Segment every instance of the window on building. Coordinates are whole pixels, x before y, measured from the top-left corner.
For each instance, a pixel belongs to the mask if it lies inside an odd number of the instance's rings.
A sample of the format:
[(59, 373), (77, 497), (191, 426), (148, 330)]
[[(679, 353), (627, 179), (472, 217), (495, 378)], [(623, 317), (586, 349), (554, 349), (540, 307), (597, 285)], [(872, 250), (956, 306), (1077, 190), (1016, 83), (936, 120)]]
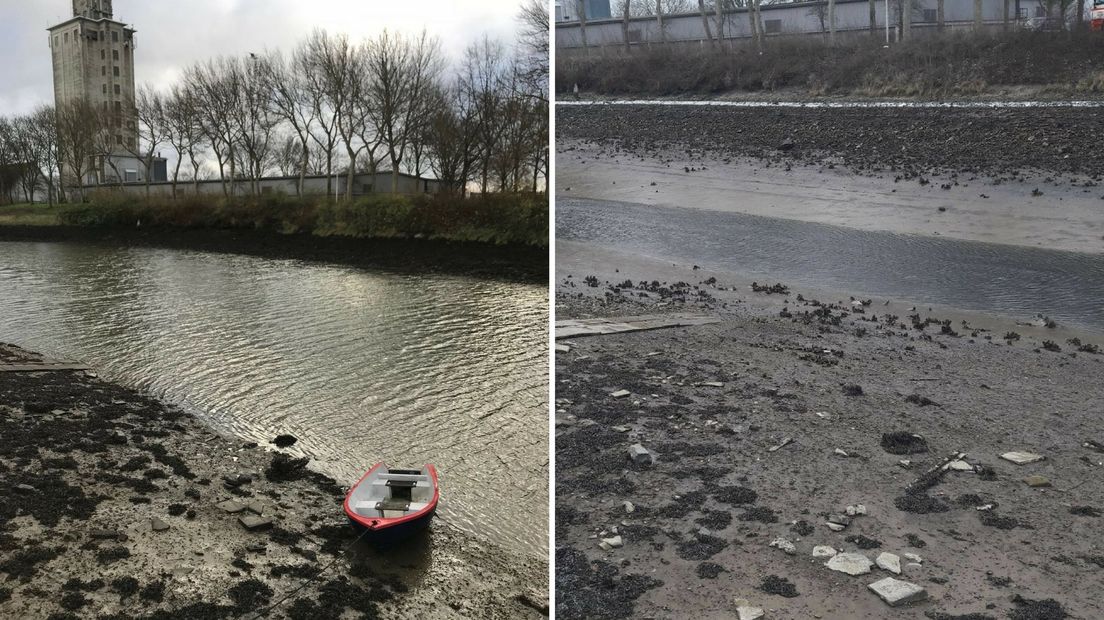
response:
[(101, 74), (102, 76), (106, 76), (106, 66), (102, 66), (101, 69)]
[(118, 43), (119, 39), (119, 34), (116, 30), (111, 32), (112, 36), (112, 42)]
[(123, 140), (122, 135), (116, 135), (116, 141), (118, 145), (122, 145), (123, 144)]
[(120, 101), (115, 101), (114, 103), (114, 107), (116, 115), (118, 115), (122, 113), (122, 105)]
[(114, 87), (114, 91), (116, 95), (120, 95), (121, 93), (121, 86), (117, 84)]
[(1035, 17), (1039, 18), (1043, 18), (1047, 17), (1047, 8), (1044, 6), (1035, 6)]
[(119, 56), (119, 51), (117, 50), (113, 50), (112, 52), (113, 56), (113, 60), (118, 61), (120, 57)]
[(933, 23), (937, 21), (937, 9), (923, 9), (923, 14), (922, 21), (924, 22)]
[(66, 43), (68, 43), (69, 39), (69, 33), (67, 32), (63, 34), (65, 44)]
[(137, 170), (129, 169), (125, 169), (124, 174), (125, 182), (130, 183), (135, 183), (139, 181), (138, 172)]
[(132, 137), (128, 137), (127, 140), (127, 145), (132, 148), (134, 148), (135, 144), (135, 139)]
[(773, 20), (764, 20), (764, 29), (765, 33), (770, 34), (777, 34), (782, 32), (782, 21), (779, 19), (775, 19)]
[(108, 89), (107, 84), (103, 84), (102, 87), (103, 94), (106, 95), (108, 91)]
[(120, 76), (120, 70), (118, 66), (114, 66), (113, 69), (113, 74), (116, 78)]
[(106, 60), (106, 52), (105, 50), (101, 50), (101, 60)]

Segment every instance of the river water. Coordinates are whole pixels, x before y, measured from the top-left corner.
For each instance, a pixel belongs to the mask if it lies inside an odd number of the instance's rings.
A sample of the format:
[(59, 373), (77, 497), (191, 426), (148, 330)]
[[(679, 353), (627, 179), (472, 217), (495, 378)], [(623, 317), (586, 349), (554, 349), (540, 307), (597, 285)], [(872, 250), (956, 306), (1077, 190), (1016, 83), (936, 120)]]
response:
[(556, 205), (556, 238), (587, 242), (646, 256), (696, 264), (712, 269), (729, 270), (793, 284), (851, 292), (855, 294), (888, 296), (979, 311), (1025, 321), (1039, 312), (1070, 326), (1104, 332), (1104, 255), (1071, 252), (854, 229), (830, 225), (734, 213), (616, 202), (557, 198)]
[(41, 353), (87, 362), (105, 378), (143, 389), (197, 414), (219, 431), (263, 443), (284, 432), (300, 438), (293, 450), (312, 457), (315, 468), (347, 485), (381, 459), (396, 467), (435, 463), (441, 475), (442, 499), (438, 519), (513, 548), (542, 555), (547, 553), (548, 408), (547, 290), (544, 286), (443, 275), (399, 275), (324, 264), (172, 250), (106, 248), (76, 244), (0, 243), (0, 339)]

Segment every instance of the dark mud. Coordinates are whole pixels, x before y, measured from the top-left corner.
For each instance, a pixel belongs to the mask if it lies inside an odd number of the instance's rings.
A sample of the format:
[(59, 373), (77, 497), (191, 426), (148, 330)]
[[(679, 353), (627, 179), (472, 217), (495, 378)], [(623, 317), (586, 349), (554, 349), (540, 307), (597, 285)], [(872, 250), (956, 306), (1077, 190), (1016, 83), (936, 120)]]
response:
[(865, 108), (861, 109), (779, 108), (768, 105), (757, 108), (714, 108), (699, 106), (613, 106), (557, 107), (557, 137), (588, 140), (636, 154), (662, 156), (672, 147), (692, 159), (695, 153), (726, 157), (754, 157), (770, 165), (837, 164), (861, 173), (894, 173), (900, 181), (928, 184), (927, 176), (946, 176), (952, 183), (983, 175), (999, 182), (1014, 181), (1029, 171), (1087, 177), (1093, 183), (1099, 182), (1104, 159), (1096, 138), (1104, 129), (1104, 109), (1047, 108), (1045, 113), (1035, 109), (949, 109)]
[(0, 241), (68, 242), (97, 245), (164, 248), (332, 263), (399, 273), (444, 273), (491, 279), (501, 279), (529, 283), (547, 283), (548, 249), (525, 246), (499, 246), (488, 244), (422, 240), (414, 241), (362, 239), (338, 237), (321, 237), (305, 234), (281, 234), (264, 231), (201, 229), (127, 229), (56, 226), (39, 227), (25, 226), (0, 226)]
[[(304, 461), (217, 435), (177, 408), (83, 372), (0, 372), (0, 618), (212, 619), (260, 616), (271, 618), (432, 618), (442, 604), (472, 617), (509, 618), (540, 617), (540, 612), (518, 598), (539, 601), (548, 565), (472, 540), (441, 523), (403, 547), (381, 553), (360, 544), (340, 509), (345, 490), (333, 480), (307, 469)], [(11, 362), (39, 359), (32, 353), (0, 344), (0, 359)], [(246, 531), (237, 518), (256, 514), (273, 522), (267, 530)], [(309, 580), (313, 580), (283, 605), (270, 611), (269, 605)], [(232, 513), (219, 505), (228, 499), (239, 503)], [(264, 477), (266, 467), (277, 475)]]

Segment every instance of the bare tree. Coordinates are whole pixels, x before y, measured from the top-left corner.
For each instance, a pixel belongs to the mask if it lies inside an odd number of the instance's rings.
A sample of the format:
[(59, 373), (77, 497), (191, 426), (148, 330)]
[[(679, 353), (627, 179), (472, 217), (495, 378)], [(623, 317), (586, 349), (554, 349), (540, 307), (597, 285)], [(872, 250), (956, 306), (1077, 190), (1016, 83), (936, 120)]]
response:
[(56, 121), (56, 115), (52, 106), (43, 106), (36, 109), (26, 120), (26, 131), (28, 139), (28, 149), (27, 153), (29, 162), (33, 162), (46, 188), (48, 204), (53, 204), (61, 199), (57, 182), (60, 173)]
[[(869, 29), (872, 36), (876, 36), (876, 0), (868, 0)], [(886, 18), (887, 22), (889, 18), (887, 14)]]
[(271, 151), (274, 132), (280, 118), (273, 110), (273, 95), (270, 89), (271, 83), (267, 78), (268, 71), (264, 66), (264, 59), (253, 54), (247, 59), (237, 59), (228, 64), (230, 82), (238, 86), (238, 96), (233, 99), (234, 104), (230, 109), (230, 119), (233, 125), (233, 133), (239, 146), (236, 150), (240, 164), (250, 181), (251, 194), (259, 194), (260, 180), (265, 174)]
[[(224, 194), (229, 196), (234, 193), (236, 167), (235, 148), (237, 141), (233, 119), (234, 110), (238, 105), (240, 85), (234, 82), (235, 74), (231, 66), (232, 61), (222, 58), (189, 68), (184, 78), (196, 99), (196, 108), (200, 113), (200, 128), (215, 157)], [(229, 166), (229, 185), (227, 174)]]
[(701, 18), (706, 39), (710, 41), (711, 46), (716, 47), (716, 42), (713, 40), (707, 12), (705, 6), (704, 0), (698, 0), (698, 9)]
[(983, 26), (983, 5), (982, 0), (974, 0), (974, 29), (979, 32)]
[(723, 8), (723, 0), (714, 0), (716, 17), (718, 47), (723, 53), (724, 49), (724, 20), (725, 18)]
[(166, 127), (166, 138), (177, 154), (176, 162), (172, 178), (172, 196), (176, 199), (180, 172), (186, 155), (191, 167), (194, 192), (198, 194), (199, 171), (202, 164), (199, 158), (200, 144), (203, 137), (200, 114), (197, 108), (197, 99), (192, 91), (185, 85), (174, 85), (164, 103)]
[(664, 8), (662, 4), (662, 0), (655, 0), (655, 15), (657, 23), (657, 27), (659, 31), (660, 41), (666, 44), (666, 32), (663, 18), (664, 16)]
[(580, 37), (584, 53), (588, 53), (587, 32), (587, 18), (586, 13), (585, 0), (574, 0), (578, 16), (580, 27)]
[(62, 183), (75, 188), (78, 200), (83, 201), (85, 197), (84, 190), (86, 178), (94, 169), (92, 158), (98, 150), (98, 143), (104, 142), (103, 130), (105, 124), (102, 112), (84, 99), (75, 99), (58, 107), (56, 123), (60, 157), (63, 167), (61, 174)]
[(945, 0), (937, 0), (937, 26), (939, 31), (943, 31), (945, 27)]
[(417, 135), (419, 115), (425, 113), (426, 104), (437, 85), (443, 65), (439, 41), (423, 32), (416, 37), (409, 38), (386, 31), (367, 44), (366, 70), (369, 77), (365, 100), (374, 125), (386, 150), (392, 170), (392, 191), (398, 191), (400, 169), (411, 141)]
[(835, 45), (836, 41), (836, 0), (827, 0), (827, 6), (829, 30), (829, 38), (832, 45)]
[(300, 50), (302, 60), (296, 68), (303, 73), (304, 85), (312, 116), (317, 120), (316, 129), (310, 132), (310, 137), (319, 148), (319, 153), (324, 156), (324, 169), (327, 180), (327, 196), (334, 195), (333, 178), (335, 150), (340, 138), (338, 123), (347, 101), (345, 93), (332, 91), (326, 76), (328, 58), (336, 44), (332, 36), (321, 30), (315, 30), (303, 44)]
[(134, 101), (128, 101), (127, 105), (132, 107), (138, 120), (138, 130), (139, 138), (137, 142), (127, 145), (127, 151), (142, 161), (145, 167), (145, 176), (146, 196), (150, 195), (151, 178), (153, 174), (153, 161), (158, 148), (163, 144), (168, 141), (169, 125), (162, 96), (147, 84), (140, 87), (135, 94)]
[(291, 126), (298, 140), (300, 151), (296, 173), (298, 175), (297, 194), (303, 196), (305, 179), (309, 162), (310, 143), (312, 127), (317, 119), (316, 113), (320, 106), (313, 105), (306, 79), (305, 72), (312, 66), (305, 48), (301, 44), (287, 61), (280, 52), (270, 54), (262, 65), (267, 83), (267, 89), (272, 98), (273, 111)]

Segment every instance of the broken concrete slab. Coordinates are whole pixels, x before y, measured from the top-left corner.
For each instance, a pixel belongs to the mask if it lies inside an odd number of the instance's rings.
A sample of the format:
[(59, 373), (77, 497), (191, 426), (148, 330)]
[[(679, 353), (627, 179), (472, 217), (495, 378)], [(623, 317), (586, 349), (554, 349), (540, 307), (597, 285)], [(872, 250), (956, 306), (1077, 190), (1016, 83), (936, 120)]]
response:
[(773, 540), (769, 545), (770, 547), (774, 547), (779, 549), (790, 555), (796, 554), (797, 550), (794, 544), (784, 538), (779, 537)]
[(235, 514), (246, 509), (245, 505), (239, 502), (232, 500), (226, 500), (215, 505), (216, 507), (230, 514)]
[(641, 444), (637, 443), (629, 447), (629, 457), (637, 464), (652, 464), (654, 461), (654, 455)]
[(272, 526), (273, 522), (270, 518), (251, 515), (246, 515), (248, 516), (239, 517), (239, 522), (248, 530), (253, 531), (267, 528)]
[(610, 396), (614, 398), (624, 398), (630, 396), (631, 392), (627, 390), (622, 389), (614, 392), (610, 393)]
[(829, 558), (837, 554), (837, 552), (833, 547), (829, 546), (815, 546), (812, 551), (812, 557), (817, 558)]
[(624, 317), (613, 319), (602, 318), (561, 320), (555, 322), (555, 340), (567, 338), (602, 335), (669, 328), (711, 324), (720, 322), (720, 318), (686, 314), (673, 314), (669, 315), (651, 315)]
[(875, 560), (878, 567), (882, 569), (898, 575), (901, 574), (901, 564), (900, 557), (894, 554), (886, 552), (882, 552)]
[(874, 592), (885, 602), (892, 607), (923, 600), (927, 598), (927, 592), (922, 586), (890, 577), (869, 584), (868, 588)]
[(905, 552), (903, 555), (906, 559), (913, 563), (922, 564), (922, 557), (917, 554)]
[(749, 606), (742, 606), (737, 606), (737, 614), (738, 620), (757, 620), (763, 618), (765, 614), (764, 610), (761, 608)]
[(972, 472), (975, 470), (973, 465), (961, 459), (950, 461), (944, 468), (951, 471), (968, 472)]
[(854, 576), (866, 574), (870, 572), (871, 568), (874, 564), (869, 558), (862, 554), (850, 552), (848, 553), (839, 553), (835, 555), (826, 562), (825, 566), (835, 571), (845, 573)]
[(1052, 486), (1048, 478), (1040, 475), (1033, 475), (1025, 478), (1024, 481), (1029, 487), (1037, 488), (1044, 487), (1048, 487)]
[(555, 352), (560, 353), (566, 353), (570, 352), (571, 348), (569, 346), (561, 344), (555, 344)]
[(607, 545), (611, 548), (619, 548), (623, 546), (623, 541), (622, 536), (618, 535), (613, 537), (605, 538), (601, 539), (601, 542)]
[(1001, 458), (1018, 465), (1030, 464), (1044, 460), (1045, 456), (1029, 452), (1021, 451), (1011, 451), (1000, 455)]

